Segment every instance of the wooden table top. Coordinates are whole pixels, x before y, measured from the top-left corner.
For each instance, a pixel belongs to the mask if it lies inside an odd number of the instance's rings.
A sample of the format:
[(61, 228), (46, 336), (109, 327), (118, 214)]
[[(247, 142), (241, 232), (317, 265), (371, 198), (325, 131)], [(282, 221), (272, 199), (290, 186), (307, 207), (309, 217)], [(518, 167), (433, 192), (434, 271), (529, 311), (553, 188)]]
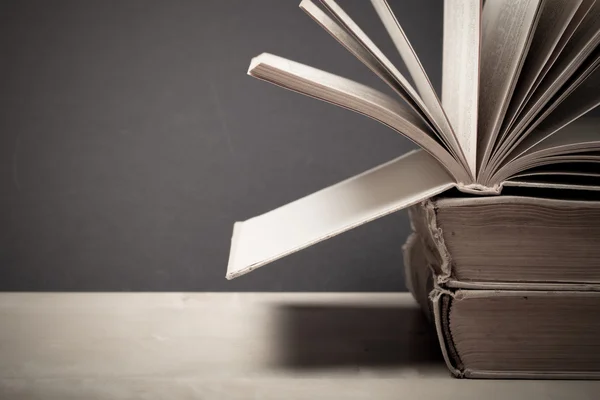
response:
[(0, 399), (87, 399), (431, 399), (438, 398), (483, 399), (600, 399), (600, 382), (580, 381), (507, 381), (458, 380), (450, 376), (441, 358), (435, 336), (409, 294), (329, 293), (4, 293), (0, 295)]

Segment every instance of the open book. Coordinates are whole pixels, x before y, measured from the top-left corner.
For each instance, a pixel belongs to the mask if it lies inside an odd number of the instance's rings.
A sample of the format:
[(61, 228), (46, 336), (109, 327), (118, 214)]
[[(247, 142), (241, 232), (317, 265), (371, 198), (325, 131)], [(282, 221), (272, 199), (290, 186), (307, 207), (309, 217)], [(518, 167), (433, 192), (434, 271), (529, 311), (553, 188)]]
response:
[(389, 95), (348, 79), (270, 54), (262, 54), (251, 60), (249, 75), (277, 85), (357, 112), (384, 124), (413, 141), (421, 148), (347, 180), (257, 217), (235, 224), (227, 275), (230, 279), (335, 235), (453, 188), (472, 194), (500, 194), (504, 185), (572, 189), (600, 190), (600, 124), (577, 119), (600, 104), (600, 0), (488, 0), (484, 6), (480, 0), (445, 0), (444, 7), (442, 96), (436, 93), (408, 39), (386, 0), (371, 1), (411, 76), (405, 77), (334, 0), (321, 0), (321, 8), (309, 0), (303, 0), (299, 7), (391, 88)]

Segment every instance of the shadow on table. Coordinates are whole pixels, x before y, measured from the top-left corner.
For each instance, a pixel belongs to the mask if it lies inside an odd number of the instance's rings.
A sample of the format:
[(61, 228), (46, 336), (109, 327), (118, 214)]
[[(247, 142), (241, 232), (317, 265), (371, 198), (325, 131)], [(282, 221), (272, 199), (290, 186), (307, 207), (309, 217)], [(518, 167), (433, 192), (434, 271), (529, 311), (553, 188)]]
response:
[(278, 307), (278, 343), (275, 344), (278, 350), (277, 366), (302, 369), (353, 366), (365, 367), (418, 366), (442, 365), (443, 360), (433, 325), (429, 322), (418, 308), (405, 305), (384, 307), (380, 306), (367, 306), (308, 304), (291, 304)]

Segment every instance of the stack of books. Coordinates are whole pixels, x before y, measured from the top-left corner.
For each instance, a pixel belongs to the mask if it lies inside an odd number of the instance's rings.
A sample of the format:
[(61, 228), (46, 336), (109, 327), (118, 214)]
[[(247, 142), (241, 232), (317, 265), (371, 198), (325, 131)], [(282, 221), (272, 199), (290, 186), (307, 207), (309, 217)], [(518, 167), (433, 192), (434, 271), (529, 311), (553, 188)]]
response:
[(413, 232), (404, 246), (406, 281), (415, 298), (435, 323), (443, 354), (449, 369), (458, 377), (600, 378), (600, 223), (600, 201), (507, 195), (492, 197), (465, 197), (443, 196), (412, 206), (409, 211)]
[(348, 79), (270, 54), (262, 54), (251, 60), (249, 75), (368, 116), (410, 139), (421, 148), (344, 181), (262, 215), (235, 223), (227, 275), (229, 280), (313, 244), (408, 206), (414, 231), (404, 247), (408, 287), (434, 322), (449, 370), (459, 377), (543, 377), (600, 378), (600, 249), (600, 121), (581, 117), (600, 104), (600, 0), (486, 0), (445, 0), (444, 5), (442, 91), (440, 99), (391, 8), (385, 0), (371, 0), (376, 11), (410, 74), (411, 83), (334, 0), (321, 0), (321, 8), (309, 0), (301, 1), (300, 8), (390, 87), (389, 95)]

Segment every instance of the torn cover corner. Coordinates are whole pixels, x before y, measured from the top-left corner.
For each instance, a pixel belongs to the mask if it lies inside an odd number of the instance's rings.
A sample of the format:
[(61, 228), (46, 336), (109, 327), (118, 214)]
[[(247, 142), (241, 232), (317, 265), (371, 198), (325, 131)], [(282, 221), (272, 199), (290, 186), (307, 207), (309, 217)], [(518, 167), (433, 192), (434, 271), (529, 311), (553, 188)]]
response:
[(264, 214), (242, 222), (235, 222), (234, 227), (226, 278), (233, 279), (278, 259), (358, 226), (436, 195), (456, 185), (455, 181), (440, 163), (425, 151), (416, 150), (348, 179)]

